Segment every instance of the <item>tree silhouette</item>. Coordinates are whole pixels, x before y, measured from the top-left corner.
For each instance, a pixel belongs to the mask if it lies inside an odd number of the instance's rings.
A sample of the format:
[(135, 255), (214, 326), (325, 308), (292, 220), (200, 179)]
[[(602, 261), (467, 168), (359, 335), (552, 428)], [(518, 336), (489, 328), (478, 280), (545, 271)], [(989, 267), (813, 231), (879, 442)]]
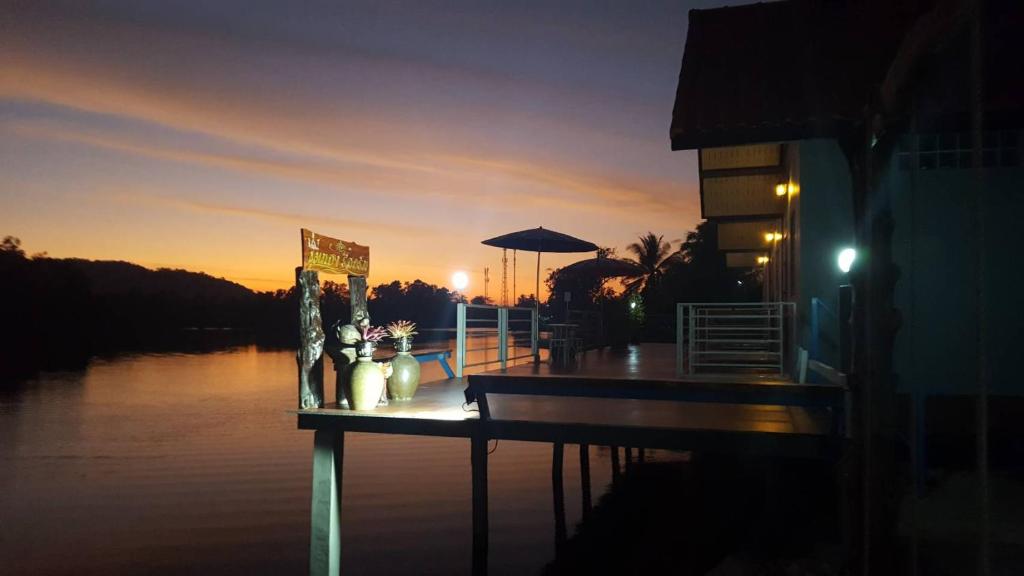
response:
[(21, 249), (21, 242), (19, 238), (12, 236), (5, 236), (2, 242), (0, 242), (0, 255), (7, 257), (17, 257), (24, 258), (25, 254), (24, 250)]
[(656, 236), (653, 232), (649, 232), (645, 235), (640, 237), (638, 242), (631, 243), (625, 248), (637, 257), (628, 260), (637, 264), (642, 270), (642, 274), (629, 278), (625, 283), (627, 291), (645, 293), (658, 284), (663, 275), (674, 265), (678, 264), (682, 260), (678, 252), (673, 252), (670, 243), (663, 241), (663, 236)]

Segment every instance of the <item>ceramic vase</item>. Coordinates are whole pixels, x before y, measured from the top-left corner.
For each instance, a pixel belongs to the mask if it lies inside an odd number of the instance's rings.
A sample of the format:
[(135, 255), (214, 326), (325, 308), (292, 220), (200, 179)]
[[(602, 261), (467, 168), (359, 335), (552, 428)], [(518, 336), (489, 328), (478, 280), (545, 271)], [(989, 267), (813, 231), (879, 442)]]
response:
[(375, 408), (380, 400), (386, 384), (385, 376), (380, 366), (373, 362), (372, 356), (359, 356), (352, 370), (350, 380), (350, 391), (348, 398), (350, 408), (356, 410), (370, 410)]
[(391, 361), (393, 372), (387, 381), (388, 397), (397, 400), (408, 400), (413, 397), (418, 386), (420, 378), (420, 366), (418, 360), (411, 355), (412, 343), (410, 337), (395, 340), (396, 357)]

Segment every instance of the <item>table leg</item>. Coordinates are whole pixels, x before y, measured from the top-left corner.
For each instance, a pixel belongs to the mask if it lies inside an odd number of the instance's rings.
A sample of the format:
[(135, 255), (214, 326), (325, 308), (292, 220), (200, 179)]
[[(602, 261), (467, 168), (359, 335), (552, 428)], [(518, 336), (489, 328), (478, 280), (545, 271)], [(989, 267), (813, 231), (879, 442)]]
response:
[(473, 529), (473, 543), (472, 572), (473, 576), (486, 576), (488, 569), (488, 533), (487, 458), (487, 439), (483, 435), (478, 434), (471, 436), (472, 497)]
[(312, 501), (311, 512), (310, 576), (337, 576), (340, 572), (340, 533), (344, 432), (331, 430), (316, 430), (314, 437)]

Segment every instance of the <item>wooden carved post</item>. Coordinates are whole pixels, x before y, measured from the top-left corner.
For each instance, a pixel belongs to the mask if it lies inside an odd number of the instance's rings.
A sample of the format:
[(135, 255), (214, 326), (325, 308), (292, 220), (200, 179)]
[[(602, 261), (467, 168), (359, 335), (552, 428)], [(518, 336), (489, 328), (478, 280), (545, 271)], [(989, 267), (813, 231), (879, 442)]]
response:
[(369, 325), (370, 321), (367, 304), (367, 284), (365, 276), (348, 275), (350, 299), (351, 315), (351, 324), (359, 328)]
[(299, 377), (299, 409), (306, 409), (324, 407), (323, 358), (325, 335), (323, 331), (319, 304), (320, 290), (317, 272), (296, 268), (296, 277), (299, 299), (299, 318), (300, 340), (297, 358)]

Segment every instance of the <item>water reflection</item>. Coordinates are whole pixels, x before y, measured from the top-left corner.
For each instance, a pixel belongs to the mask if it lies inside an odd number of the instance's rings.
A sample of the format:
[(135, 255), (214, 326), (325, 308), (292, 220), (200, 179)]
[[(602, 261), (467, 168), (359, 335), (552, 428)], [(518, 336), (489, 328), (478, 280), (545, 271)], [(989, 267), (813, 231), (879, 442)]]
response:
[[(0, 396), (0, 556), (8, 574), (303, 574), (306, 570), (312, 433), (294, 429), (295, 353), (245, 347), (217, 353), (186, 355), (142, 355), (95, 361), (82, 373), (47, 373), (20, 385), (16, 393)], [(347, 444), (344, 492), (343, 566), (360, 574), (453, 574), (469, 572), (470, 516), (469, 446), (465, 440), (351, 434)], [(536, 571), (553, 556), (549, 445), (502, 442), (490, 459), (491, 553), (493, 573), (521, 574)], [(570, 526), (580, 519), (578, 461), (567, 456), (565, 486)], [(591, 459), (595, 498), (609, 481), (607, 452), (593, 447)], [(424, 380), (443, 378), (439, 365), (423, 365)]]

